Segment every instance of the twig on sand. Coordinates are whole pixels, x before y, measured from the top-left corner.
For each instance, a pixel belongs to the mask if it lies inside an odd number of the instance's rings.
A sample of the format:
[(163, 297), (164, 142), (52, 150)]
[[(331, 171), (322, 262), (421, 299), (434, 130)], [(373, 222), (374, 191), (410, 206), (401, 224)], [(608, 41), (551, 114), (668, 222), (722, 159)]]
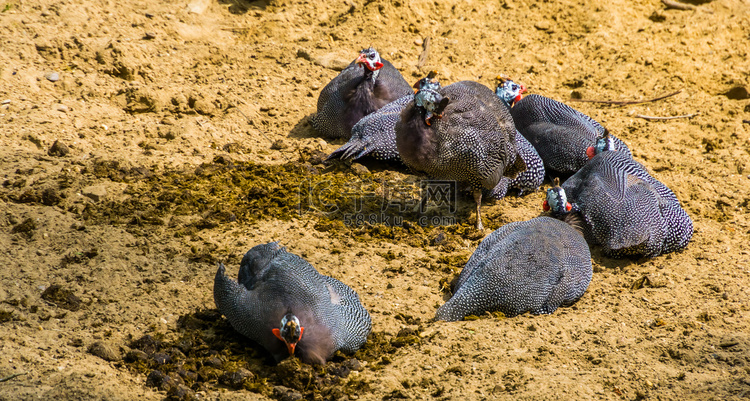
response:
[(750, 120), (742, 120), (742, 122), (746, 124), (750, 124)]
[(635, 115), (636, 118), (640, 118), (648, 120), (670, 120), (684, 118), (691, 118), (698, 115), (700, 113), (694, 113), (690, 114), (677, 116), (662, 117), (658, 116), (653, 116), (639, 115), (641, 114)]
[(629, 105), (647, 103), (655, 102), (675, 95), (681, 92), (681, 89), (674, 92), (661, 96), (652, 99), (636, 101), (619, 101), (599, 100), (577, 99), (570, 99), (570, 101), (579, 102), (600, 103), (604, 104), (619, 105)]
[(20, 376), (28, 374), (26, 372), (22, 372), (20, 373), (15, 373), (10, 375), (3, 378), (0, 378), (0, 382), (5, 382), (13, 379)]
[(670, 0), (662, 0), (662, 2), (666, 7), (667, 9), (688, 10), (694, 10), (695, 6), (689, 4), (685, 4)]
[(425, 37), (422, 45), (423, 49), (418, 59), (417, 66), (418, 68), (422, 68), (426, 62), (429, 54), (429, 50), (431, 39), (430, 37)]

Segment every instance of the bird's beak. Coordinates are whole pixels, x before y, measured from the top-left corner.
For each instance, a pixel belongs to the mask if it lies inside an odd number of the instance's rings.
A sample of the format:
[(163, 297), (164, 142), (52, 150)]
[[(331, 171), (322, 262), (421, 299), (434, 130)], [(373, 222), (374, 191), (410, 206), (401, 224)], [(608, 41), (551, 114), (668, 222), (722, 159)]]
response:
[(295, 347), (296, 347), (296, 343), (290, 343), (281, 336), (280, 329), (276, 328), (275, 328), (273, 329), (272, 330), (273, 334), (280, 340), (284, 342), (287, 348), (290, 355), (294, 355)]
[(366, 58), (365, 54), (361, 53), (358, 57), (355, 62), (361, 66), (364, 67), (364, 65), (362, 65), (366, 62)]
[(290, 355), (290, 356), (294, 355), (296, 344), (297, 343), (289, 343), (285, 341), (288, 351)]
[[(297, 343), (298, 342), (290, 343), (286, 340), (286, 338), (285, 340), (281, 334), (280, 329), (276, 328), (272, 328), (272, 333), (280, 340), (284, 342), (288, 350), (290, 356), (294, 354)], [(300, 329), (300, 339), (304, 332), (304, 328), (302, 326)]]
[(521, 83), (519, 94), (514, 98), (513, 103), (515, 104), (519, 102), (522, 98), (522, 94), (526, 93), (527, 92), (527, 88), (523, 85)]

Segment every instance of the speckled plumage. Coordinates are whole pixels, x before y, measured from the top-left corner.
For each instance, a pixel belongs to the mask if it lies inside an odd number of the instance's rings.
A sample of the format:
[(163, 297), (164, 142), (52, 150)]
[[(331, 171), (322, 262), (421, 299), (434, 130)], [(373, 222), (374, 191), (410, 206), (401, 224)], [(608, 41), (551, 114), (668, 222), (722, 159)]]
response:
[[(352, 134), (352, 127), (361, 119), (400, 97), (413, 94), (412, 88), (404, 79), (391, 63), (381, 58), (382, 67), (373, 71), (358, 62), (359, 58), (353, 62), (323, 88), (318, 99), (317, 112), (310, 121), (314, 129), (324, 136), (334, 138), (350, 138)], [(361, 52), (376, 52), (371, 47)]]
[[(379, 160), (386, 160), (401, 161), (396, 144), (395, 126), (400, 117), (400, 113), (409, 102), (413, 101), (415, 95), (409, 94), (398, 99), (386, 105), (377, 111), (364, 117), (353, 126), (351, 139), (341, 147), (330, 154), (326, 160), (338, 158), (345, 160), (352, 160), (367, 156), (373, 157)], [(437, 72), (433, 71), (426, 77), (421, 79), (414, 85), (415, 89), (427, 88), (436, 89), (440, 88), (439, 80), (435, 79)]]
[(480, 315), (488, 311), (499, 311), (509, 317), (528, 312), (535, 314), (553, 313), (558, 307), (573, 304), (584, 294), (592, 278), (592, 267), (589, 249), (583, 237), (573, 228), (558, 220), (543, 216), (526, 221), (509, 223), (490, 234), (479, 245), (459, 275), (452, 298), (436, 311), (436, 320), (457, 321), (468, 315)]
[[(395, 126), (400, 117), (400, 113), (407, 104), (413, 100), (413, 95), (408, 95), (388, 104), (379, 110), (363, 118), (352, 129), (352, 138), (343, 146), (331, 153), (327, 160), (338, 158), (346, 160), (369, 156), (381, 160), (401, 161), (396, 143)], [(516, 132), (516, 139), (518, 147), (518, 152), (528, 168), (514, 179), (503, 177), (493, 190), (488, 191), (490, 197), (497, 199), (503, 198), (509, 190), (518, 190), (519, 197), (525, 193), (537, 190), (542, 183), (545, 175), (543, 162), (534, 148), (520, 133)]]
[[(509, 107), (513, 106), (510, 111), (517, 129), (534, 147), (544, 162), (547, 173), (556, 176), (568, 176), (577, 171), (588, 161), (586, 151), (588, 147), (593, 146), (606, 130), (603, 126), (590, 117), (560, 102), (536, 94), (528, 95), (513, 105), (514, 101), (525, 88), (508, 79), (502, 79), (495, 92), (505, 103)], [(618, 150), (632, 157), (629, 149), (625, 143), (611, 134), (612, 140)]]
[[(507, 109), (493, 91), (481, 84), (470, 81), (462, 81), (431, 92), (431, 97), (437, 96), (435, 104), (439, 103), (443, 106), (429, 111), (413, 102), (406, 105), (395, 127), (397, 148), (403, 162), (412, 169), (423, 172), (434, 178), (457, 181), (471, 185), (477, 205), (477, 228), (482, 228), (480, 210), (482, 189), (493, 190), (503, 177), (514, 178), (526, 169), (523, 159), (519, 157), (512, 118)], [(418, 99), (424, 90), (420, 90), (414, 97)]]
[(381, 160), (401, 160), (396, 145), (395, 126), (404, 107), (413, 100), (413, 94), (402, 97), (388, 104), (379, 110), (364, 117), (352, 128), (352, 137), (348, 142), (330, 154), (326, 160), (338, 158), (346, 160), (369, 156)]
[(492, 191), (490, 191), (489, 196), (496, 199), (504, 198), (508, 191), (513, 189), (517, 190), (519, 197), (525, 193), (536, 191), (543, 182), (545, 175), (545, 170), (542, 160), (534, 148), (518, 131), (515, 136), (518, 148), (518, 155), (522, 158), (526, 165), (526, 170), (518, 174), (517, 178), (511, 179), (504, 176)]
[(354, 352), (364, 344), (371, 329), (371, 318), (360, 302), (358, 295), (348, 286), (333, 278), (321, 274), (311, 265), (299, 256), (289, 253), (275, 242), (252, 247), (242, 259), (237, 283), (225, 276), (224, 265), (219, 265), (214, 282), (214, 298), (217, 308), (237, 331), (263, 346), (278, 361), (287, 357), (289, 353), (284, 343), (272, 334), (272, 328), (279, 328), (282, 317), (289, 312), (297, 316), (304, 332), (297, 346), (295, 353), (303, 362), (323, 364), (338, 350)]
[(578, 213), (584, 222), (584, 233), (589, 243), (602, 245), (605, 254), (612, 257), (641, 256), (653, 257), (685, 248), (693, 235), (693, 223), (671, 190), (648, 173), (645, 168), (621, 151), (605, 151), (595, 156), (575, 174), (563, 183), (561, 187), (572, 206), (571, 212), (552, 209), (553, 214), (564, 217), (567, 213)]

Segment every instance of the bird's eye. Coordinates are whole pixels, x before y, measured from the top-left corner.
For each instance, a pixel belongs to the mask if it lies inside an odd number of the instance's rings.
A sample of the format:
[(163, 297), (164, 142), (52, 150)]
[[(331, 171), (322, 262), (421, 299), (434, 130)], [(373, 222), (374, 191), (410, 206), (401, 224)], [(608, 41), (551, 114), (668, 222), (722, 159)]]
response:
[(370, 59), (374, 59), (375, 57), (375, 55), (374, 54), (370, 54), (369, 57)]
[(512, 88), (513, 91), (515, 91), (519, 89), (518, 85), (513, 85)]

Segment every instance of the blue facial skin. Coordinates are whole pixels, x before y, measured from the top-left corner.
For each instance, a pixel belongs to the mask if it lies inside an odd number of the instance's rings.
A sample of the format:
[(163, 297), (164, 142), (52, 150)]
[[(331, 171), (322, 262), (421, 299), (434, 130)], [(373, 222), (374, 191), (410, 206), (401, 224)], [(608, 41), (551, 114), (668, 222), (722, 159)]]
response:
[(568, 204), (567, 199), (565, 192), (562, 188), (558, 187), (554, 187), (547, 190), (547, 202), (549, 206), (551, 211), (555, 214), (559, 215), (567, 213), (566, 206)]
[(421, 80), (419, 86), (418, 90), (427, 90), (436, 91), (441, 88), (441, 86), (438, 80), (425, 78)]
[(510, 80), (505, 80), (497, 86), (496, 90), (496, 94), (509, 108), (513, 105), (521, 94), (523, 90), (522, 86)]
[(595, 149), (595, 155), (605, 151), (616, 151), (616, 145), (611, 137), (607, 136), (608, 137), (602, 137), (598, 138), (596, 143), (594, 147)]
[(419, 107), (423, 107), (426, 111), (426, 121), (430, 119), (438, 106), (443, 97), (439, 93), (434, 90), (430, 89), (422, 89), (415, 94), (415, 104)]

